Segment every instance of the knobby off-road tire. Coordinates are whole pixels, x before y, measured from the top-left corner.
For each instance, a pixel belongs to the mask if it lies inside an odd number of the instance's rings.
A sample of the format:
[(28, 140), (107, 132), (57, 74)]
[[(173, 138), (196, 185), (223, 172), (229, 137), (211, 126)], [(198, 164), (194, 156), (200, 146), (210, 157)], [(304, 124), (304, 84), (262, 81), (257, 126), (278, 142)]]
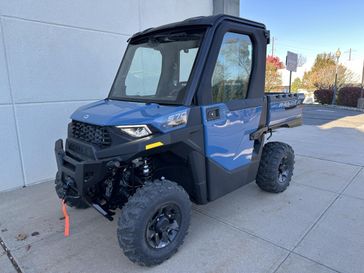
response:
[(178, 247), (182, 245), (190, 224), (191, 204), (189, 197), (183, 188), (174, 182), (167, 180), (154, 180), (156, 181), (146, 183), (143, 187), (139, 188), (123, 207), (121, 213), (118, 223), (117, 235), (120, 247), (123, 249), (124, 253), (132, 262), (145, 266), (153, 266), (161, 263), (177, 252)]
[(282, 192), (289, 186), (293, 174), (294, 164), (294, 152), (291, 146), (287, 144), (279, 142), (269, 142), (264, 146), (263, 150), (256, 180), (257, 185), (263, 190), (269, 192), (277, 193)]
[[(83, 201), (82, 202), (81, 198), (73, 198), (75, 199), (71, 199), (67, 200), (66, 198), (66, 203), (69, 207), (73, 207), (77, 209), (85, 209), (89, 207), (89, 205)], [(63, 185), (60, 178), (58, 173), (57, 173), (55, 181), (55, 189), (58, 196), (61, 200), (64, 196), (64, 190)], [(72, 193), (68, 193), (71, 194), (72, 196)], [(74, 196), (76, 196), (75, 194)]]

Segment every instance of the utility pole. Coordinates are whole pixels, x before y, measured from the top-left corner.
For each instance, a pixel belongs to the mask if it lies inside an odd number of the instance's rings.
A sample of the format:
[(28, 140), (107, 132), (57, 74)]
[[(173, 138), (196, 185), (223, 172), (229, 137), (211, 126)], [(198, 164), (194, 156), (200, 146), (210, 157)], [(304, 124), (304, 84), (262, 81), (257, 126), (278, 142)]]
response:
[(349, 61), (351, 61), (352, 51), (351, 47), (349, 50)]
[(275, 40), (273, 35), (272, 40), (272, 44), (271, 55), (273, 58), (274, 54), (274, 42)]
[(363, 98), (363, 93), (364, 89), (363, 91), (364, 85), (364, 60), (363, 63), (363, 68), (362, 73), (361, 88), (361, 98)]
[(364, 62), (363, 60), (363, 64), (362, 77), (362, 81), (361, 84), (363, 88), (364, 85)]

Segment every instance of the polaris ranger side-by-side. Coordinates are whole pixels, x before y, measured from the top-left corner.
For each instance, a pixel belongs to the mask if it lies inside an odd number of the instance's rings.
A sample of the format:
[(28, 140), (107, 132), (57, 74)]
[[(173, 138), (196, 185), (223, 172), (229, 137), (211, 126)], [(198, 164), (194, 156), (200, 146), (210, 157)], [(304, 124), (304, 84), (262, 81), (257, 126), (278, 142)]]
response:
[(190, 225), (191, 200), (198, 204), (206, 204), (254, 180), (262, 190), (278, 193), (286, 189), (292, 177), (294, 162), (294, 152), (289, 145), (278, 142), (269, 142), (264, 145), (266, 133), (281, 127), (292, 127), (301, 125), (303, 94), (264, 93), (266, 47), (269, 42), (269, 33), (263, 24), (227, 15), (212, 16), (193, 18), (184, 21), (146, 30), (135, 34), (131, 38), (108, 97), (102, 100), (82, 107), (72, 114), (64, 147), (61, 139), (56, 142), (55, 147), (58, 169), (55, 182), (57, 195), (69, 206), (79, 208), (93, 207), (109, 220), (113, 219), (117, 208), (121, 209), (118, 223), (117, 236), (120, 246), (131, 261), (148, 266), (159, 264), (173, 255), (182, 243)]

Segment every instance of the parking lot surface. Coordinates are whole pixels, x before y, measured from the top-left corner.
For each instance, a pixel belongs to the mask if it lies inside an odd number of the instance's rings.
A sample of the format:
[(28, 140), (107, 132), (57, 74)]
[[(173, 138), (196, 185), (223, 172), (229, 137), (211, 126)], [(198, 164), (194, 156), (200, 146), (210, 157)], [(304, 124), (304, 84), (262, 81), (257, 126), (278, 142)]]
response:
[[(13, 191), (0, 193), (0, 238), (9, 250), (6, 254), (0, 246), (0, 273), (21, 272), (35, 273), (66, 272), (78, 273), (89, 272), (249, 272), (299, 272), (354, 272), (364, 272), (364, 113), (316, 106), (305, 106), (304, 125), (293, 129), (281, 129), (274, 133), (270, 141), (283, 141), (293, 146), (296, 154), (296, 162), (292, 184), (286, 191), (280, 194), (272, 194), (261, 191), (254, 182), (215, 201), (203, 206), (194, 205), (190, 230), (185, 242), (176, 255), (161, 265), (150, 268), (141, 267), (132, 263), (121, 253), (116, 236), (116, 222), (109, 222), (92, 209), (82, 210), (69, 209), (71, 220), (71, 236), (66, 239), (63, 235), (63, 223), (59, 200), (54, 192), (53, 182), (44, 183)], [(14, 257), (14, 266), (8, 257)]]

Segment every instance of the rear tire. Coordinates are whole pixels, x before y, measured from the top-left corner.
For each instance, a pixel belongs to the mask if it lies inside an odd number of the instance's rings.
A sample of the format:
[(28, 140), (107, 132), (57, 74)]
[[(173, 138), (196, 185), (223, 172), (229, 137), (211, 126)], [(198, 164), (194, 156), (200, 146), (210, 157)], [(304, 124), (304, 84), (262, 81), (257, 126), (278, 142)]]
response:
[(143, 187), (139, 188), (123, 207), (121, 213), (118, 223), (117, 235), (120, 247), (123, 249), (125, 255), (133, 262), (145, 266), (153, 266), (161, 263), (177, 252), (179, 246), (182, 245), (190, 224), (191, 203), (188, 195), (182, 187), (171, 181), (165, 180), (154, 180), (156, 181), (146, 183)]
[(280, 142), (269, 142), (264, 146), (263, 150), (256, 180), (257, 185), (263, 190), (269, 192), (277, 193), (282, 192), (289, 186), (293, 174), (294, 164), (294, 152), (291, 146), (287, 144)]

